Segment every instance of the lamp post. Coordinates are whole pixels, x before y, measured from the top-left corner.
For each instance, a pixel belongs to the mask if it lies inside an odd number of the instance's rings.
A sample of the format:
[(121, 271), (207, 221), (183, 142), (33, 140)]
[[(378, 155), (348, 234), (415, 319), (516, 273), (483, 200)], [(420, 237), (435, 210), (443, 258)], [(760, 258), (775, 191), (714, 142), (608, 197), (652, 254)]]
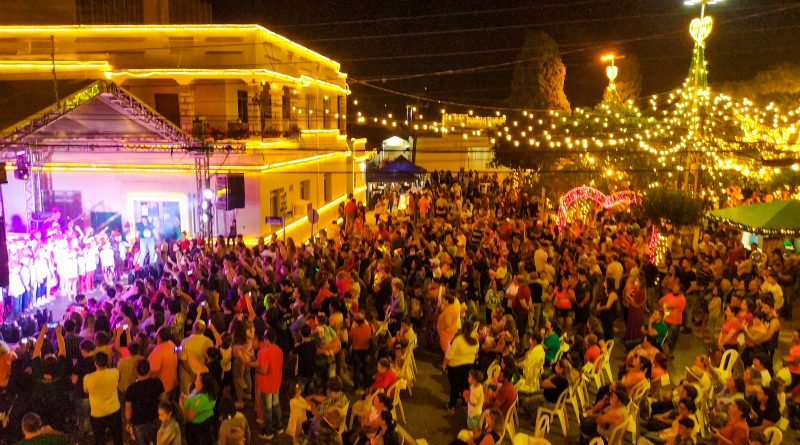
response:
[(600, 61), (607, 62), (607, 64), (605, 72), (609, 82), (608, 86), (604, 94), (604, 101), (608, 100), (612, 100), (615, 98), (621, 101), (619, 94), (616, 89), (615, 79), (617, 78), (619, 71), (619, 67), (615, 65), (615, 60), (620, 60), (625, 58), (625, 56), (621, 56), (611, 53), (602, 56)]

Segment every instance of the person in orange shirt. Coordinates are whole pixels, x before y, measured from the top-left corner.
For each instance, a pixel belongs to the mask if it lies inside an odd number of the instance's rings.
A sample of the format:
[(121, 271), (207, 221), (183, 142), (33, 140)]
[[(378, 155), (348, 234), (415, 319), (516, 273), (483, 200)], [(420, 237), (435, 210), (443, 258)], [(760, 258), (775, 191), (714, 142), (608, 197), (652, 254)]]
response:
[(418, 202), (419, 213), (421, 220), (426, 220), (430, 207), (430, 200), (427, 194), (423, 194), (420, 198)]
[(800, 328), (792, 332), (792, 343), (788, 351), (788, 355), (784, 357), (784, 361), (791, 375), (791, 381), (785, 390), (788, 394), (800, 386)]
[(178, 355), (175, 350), (176, 346), (171, 339), (169, 329), (165, 327), (161, 327), (157, 332), (157, 344), (148, 357), (151, 370), (151, 376), (160, 379), (164, 388), (165, 393), (169, 393), (176, 388), (178, 363)]
[(673, 285), (670, 293), (666, 294), (659, 300), (659, 304), (664, 310), (665, 317), (664, 318), (669, 330), (667, 341), (669, 345), (669, 351), (672, 356), (675, 350), (683, 321), (683, 315), (686, 305), (686, 300), (684, 296), (681, 292), (681, 287), (680, 282), (676, 281)]
[(362, 311), (355, 314), (355, 320), (350, 327), (349, 334), (353, 366), (353, 376), (354, 386), (357, 393), (362, 393), (367, 386), (370, 375), (370, 361), (371, 357), (370, 346), (370, 341), (374, 331), (371, 325), (365, 319), (365, 315)]
[(446, 302), (437, 320), (437, 331), (442, 351), (445, 352), (449, 349), (450, 343), (458, 332), (461, 309), (460, 303), (457, 303), (453, 294), (449, 292), (446, 296)]

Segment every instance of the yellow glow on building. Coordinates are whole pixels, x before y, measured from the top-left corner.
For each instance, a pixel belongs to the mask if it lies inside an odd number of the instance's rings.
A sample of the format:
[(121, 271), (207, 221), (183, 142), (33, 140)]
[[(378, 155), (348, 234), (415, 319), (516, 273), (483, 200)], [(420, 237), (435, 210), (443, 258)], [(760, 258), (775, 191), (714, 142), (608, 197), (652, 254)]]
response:
[[(9, 34), (19, 38), (25, 34), (39, 34), (46, 38), (52, 35), (56, 37), (69, 35), (80, 36), (84, 34), (113, 35), (141, 36), (143, 32), (155, 33), (196, 34), (206, 37), (212, 37), (227, 36), (244, 32), (254, 32), (266, 40), (275, 40), (292, 51), (303, 55), (315, 61), (326, 64), (338, 71), (340, 67), (339, 63), (267, 29), (259, 25), (253, 25), (204, 24), (202, 25), (79, 25), (66, 26), (62, 25), (48, 26), (0, 26), (0, 35)], [(340, 73), (341, 78), (346, 78), (346, 74)], [(242, 42), (242, 44), (251, 44), (256, 42)]]

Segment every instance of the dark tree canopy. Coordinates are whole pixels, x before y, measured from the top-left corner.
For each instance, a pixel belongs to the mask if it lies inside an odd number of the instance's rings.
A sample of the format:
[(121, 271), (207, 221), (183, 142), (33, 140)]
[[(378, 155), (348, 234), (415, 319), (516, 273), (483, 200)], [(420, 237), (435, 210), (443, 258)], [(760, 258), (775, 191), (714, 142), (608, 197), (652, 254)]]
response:
[(564, 85), (566, 74), (566, 68), (560, 57), (557, 42), (549, 35), (542, 32), (529, 32), (517, 59), (524, 61), (515, 67), (511, 87), (510, 106), (516, 108), (543, 110), (570, 110), (570, 105), (564, 92)]

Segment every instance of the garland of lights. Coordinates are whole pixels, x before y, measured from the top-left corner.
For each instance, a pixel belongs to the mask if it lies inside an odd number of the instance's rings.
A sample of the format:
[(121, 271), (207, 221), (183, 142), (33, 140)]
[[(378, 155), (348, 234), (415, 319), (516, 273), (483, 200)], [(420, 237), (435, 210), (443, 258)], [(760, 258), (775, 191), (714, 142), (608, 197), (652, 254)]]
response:
[(649, 245), (649, 259), (651, 264), (660, 265), (664, 260), (667, 250), (667, 243), (668, 239), (659, 233), (657, 226), (653, 225)]
[(592, 187), (584, 186), (579, 186), (567, 192), (560, 198), (558, 211), (557, 222), (559, 230), (563, 230), (568, 222), (568, 211), (571, 206), (582, 200), (587, 200), (601, 206), (605, 209), (609, 209), (619, 204), (625, 203), (630, 204), (641, 204), (641, 194), (634, 191), (623, 191), (617, 192), (607, 195), (601, 191)]

